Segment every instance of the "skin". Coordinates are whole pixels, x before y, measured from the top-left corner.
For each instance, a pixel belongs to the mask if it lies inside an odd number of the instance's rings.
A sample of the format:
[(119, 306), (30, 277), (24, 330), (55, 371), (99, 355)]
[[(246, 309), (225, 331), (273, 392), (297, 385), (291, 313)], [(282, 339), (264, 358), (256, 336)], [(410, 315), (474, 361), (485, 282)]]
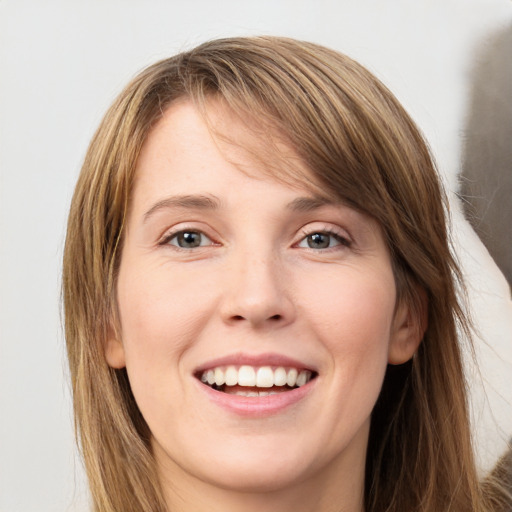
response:
[[(114, 368), (126, 367), (136, 401), (152, 432), (152, 444), (169, 510), (178, 511), (307, 511), (363, 511), (364, 466), (371, 411), (377, 399), (388, 361), (397, 363), (409, 360), (419, 344), (417, 323), (405, 305), (396, 306), (396, 292), (390, 258), (380, 227), (374, 220), (339, 203), (318, 201), (318, 190), (284, 184), (265, 173), (263, 168), (238, 146), (228, 145), (213, 138), (200, 115), (189, 102), (173, 103), (150, 134), (140, 155), (121, 261), (117, 293), (121, 335), (110, 337), (106, 349), (107, 362)], [(214, 404), (194, 374), (198, 367), (218, 358), (235, 354), (254, 356), (269, 353), (292, 357), (319, 373), (304, 398), (276, 413), (245, 417)], [(211, 123), (239, 140), (252, 137), (221, 105), (210, 106)], [(176, 234), (184, 230), (200, 233), (201, 246), (183, 249)], [(309, 247), (313, 233), (322, 233), (330, 248)], [(212, 199), (216, 207), (206, 201), (176, 201), (175, 197), (184, 195)], [(299, 198), (317, 199), (306, 209), (293, 208)], [(293, 157), (292, 148), (282, 149)]]

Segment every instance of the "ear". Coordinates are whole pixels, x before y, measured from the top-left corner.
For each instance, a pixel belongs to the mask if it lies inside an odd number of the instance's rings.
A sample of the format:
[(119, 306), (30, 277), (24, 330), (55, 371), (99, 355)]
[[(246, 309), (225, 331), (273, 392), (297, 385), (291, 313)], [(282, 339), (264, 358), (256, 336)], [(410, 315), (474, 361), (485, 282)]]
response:
[(107, 362), (109, 366), (115, 369), (120, 369), (126, 367), (125, 357), (125, 353), (123, 344), (121, 338), (113, 327), (109, 327), (107, 339), (105, 345), (105, 357)]
[(388, 354), (388, 363), (394, 365), (402, 364), (410, 360), (418, 348), (422, 340), (428, 325), (428, 301), (426, 293), (423, 289), (416, 290), (417, 296), (417, 307), (412, 306), (410, 302), (404, 300), (397, 307), (393, 322)]

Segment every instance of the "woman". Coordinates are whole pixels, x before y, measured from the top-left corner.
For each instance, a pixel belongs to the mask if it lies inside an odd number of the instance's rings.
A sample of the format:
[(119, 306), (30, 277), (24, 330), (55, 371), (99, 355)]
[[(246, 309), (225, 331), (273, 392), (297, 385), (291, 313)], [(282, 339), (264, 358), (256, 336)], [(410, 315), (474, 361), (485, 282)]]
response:
[(457, 330), (468, 331), (455, 291), (460, 273), (450, 253), (445, 224), (444, 199), (429, 151), (416, 127), (389, 91), (360, 65), (338, 53), (313, 44), (270, 37), (217, 40), (151, 66), (132, 81), (107, 113), (89, 148), (71, 206), (64, 260), (64, 306), (76, 421), (96, 511), (292, 510), (341, 511), (482, 511), (498, 505), (498, 492), (478, 482), (471, 447), (465, 388)]

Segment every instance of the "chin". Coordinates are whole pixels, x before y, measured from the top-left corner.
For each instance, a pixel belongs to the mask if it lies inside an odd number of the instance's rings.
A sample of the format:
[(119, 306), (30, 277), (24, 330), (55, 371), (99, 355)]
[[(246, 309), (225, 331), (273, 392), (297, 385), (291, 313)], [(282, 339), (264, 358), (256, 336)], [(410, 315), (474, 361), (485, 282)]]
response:
[(229, 465), (221, 471), (216, 470), (210, 474), (208, 479), (211, 484), (217, 487), (237, 492), (248, 493), (265, 493), (276, 492), (283, 490), (296, 484), (307, 478), (305, 468), (301, 468), (295, 465), (293, 467), (282, 464), (276, 465), (274, 460), (270, 460), (263, 463), (255, 463), (237, 464)]
[(216, 445), (211, 438), (202, 446), (190, 446), (179, 454), (166, 452), (165, 461), (160, 458), (163, 454), (159, 453), (160, 462), (169, 469), (169, 462), (174, 469), (170, 471), (176, 475), (176, 471), (184, 470), (190, 476), (217, 488), (243, 493), (267, 493), (283, 490), (311, 476), (312, 468), (317, 465), (311, 462), (303, 442), (293, 443), (292, 439), (274, 438), (250, 438), (243, 440), (223, 439), (220, 435), (216, 440)]

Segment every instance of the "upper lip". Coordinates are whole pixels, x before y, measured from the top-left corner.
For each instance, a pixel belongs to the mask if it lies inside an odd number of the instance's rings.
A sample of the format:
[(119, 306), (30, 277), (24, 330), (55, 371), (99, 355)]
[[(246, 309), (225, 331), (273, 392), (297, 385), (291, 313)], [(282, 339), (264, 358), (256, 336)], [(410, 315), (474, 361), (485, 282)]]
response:
[(224, 366), (240, 366), (244, 365), (256, 367), (268, 366), (277, 367), (284, 367), (295, 368), (299, 370), (309, 370), (313, 372), (317, 371), (316, 367), (310, 364), (307, 364), (296, 359), (280, 354), (275, 353), (253, 354), (236, 353), (218, 358), (204, 363), (197, 367), (194, 371), (195, 374), (200, 373), (213, 368)]

